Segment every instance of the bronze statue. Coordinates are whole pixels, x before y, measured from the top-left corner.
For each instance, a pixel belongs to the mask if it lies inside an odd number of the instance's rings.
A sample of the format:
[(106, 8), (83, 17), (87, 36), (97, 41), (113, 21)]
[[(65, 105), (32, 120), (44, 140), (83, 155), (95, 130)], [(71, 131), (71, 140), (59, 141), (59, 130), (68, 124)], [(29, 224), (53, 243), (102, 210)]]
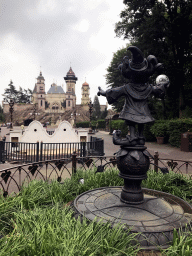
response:
[[(132, 56), (130, 60), (128, 56), (124, 57), (122, 62), (118, 67), (122, 74), (125, 78), (129, 79), (129, 83), (120, 87), (109, 89), (107, 91), (103, 91), (99, 86), (98, 96), (102, 95), (106, 97), (109, 104), (111, 104), (118, 100), (119, 97), (124, 96), (125, 98), (125, 103), (123, 108), (119, 116), (119, 118), (124, 120), (129, 127), (130, 135), (126, 135), (126, 139), (122, 139), (119, 132), (114, 133), (113, 140), (114, 144), (125, 146), (145, 145), (145, 139), (143, 133), (145, 123), (153, 122), (155, 120), (151, 115), (150, 111), (148, 107), (147, 102), (149, 95), (153, 94), (157, 97), (163, 98), (165, 94), (165, 90), (169, 84), (169, 79), (165, 80), (161, 79), (160, 83), (154, 87), (148, 83), (149, 77), (153, 75), (155, 71), (162, 70), (162, 64), (157, 62), (156, 56), (150, 55), (146, 58), (143, 57), (143, 54), (140, 49), (135, 46), (131, 46), (126, 49), (130, 51)], [(135, 127), (138, 123), (138, 133), (137, 135)]]

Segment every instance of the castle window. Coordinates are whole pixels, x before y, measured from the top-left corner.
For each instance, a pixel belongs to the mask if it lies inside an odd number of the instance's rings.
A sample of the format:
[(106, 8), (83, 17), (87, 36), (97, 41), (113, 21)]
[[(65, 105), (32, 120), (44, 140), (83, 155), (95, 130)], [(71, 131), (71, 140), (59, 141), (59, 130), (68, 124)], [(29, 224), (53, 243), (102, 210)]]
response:
[(68, 106), (70, 106), (70, 101), (68, 101)]
[[(41, 101), (41, 107), (43, 104), (42, 99)], [(42, 96), (42, 95), (41, 94), (41, 96)]]
[(53, 103), (52, 109), (54, 110), (58, 110), (59, 108), (59, 106), (55, 103), (54, 105)]

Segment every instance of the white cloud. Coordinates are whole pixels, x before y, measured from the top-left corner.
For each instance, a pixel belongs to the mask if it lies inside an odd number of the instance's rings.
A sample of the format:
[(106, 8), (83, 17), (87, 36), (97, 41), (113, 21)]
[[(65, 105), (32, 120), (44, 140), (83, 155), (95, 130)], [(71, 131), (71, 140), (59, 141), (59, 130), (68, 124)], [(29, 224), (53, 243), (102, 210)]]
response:
[[(8, 84), (12, 78), (13, 82), (17, 89), (19, 89), (19, 86), (26, 89), (30, 88), (33, 89), (35, 82), (35, 77), (39, 74), (36, 72), (38, 72), (40, 68), (38, 65), (38, 60), (37, 56), (36, 56), (27, 49), (26, 49), (24, 44), (14, 35), (13, 34), (9, 34), (6, 38), (4, 38), (1, 44), (0, 73), (1, 80), (0, 95), (4, 94), (4, 89), (7, 88)], [(29, 78), (32, 74), (34, 78), (33, 80), (29, 80)]]
[(74, 30), (76, 30), (80, 32), (87, 32), (90, 26), (90, 24), (88, 20), (86, 19), (81, 20), (75, 27), (74, 25)]

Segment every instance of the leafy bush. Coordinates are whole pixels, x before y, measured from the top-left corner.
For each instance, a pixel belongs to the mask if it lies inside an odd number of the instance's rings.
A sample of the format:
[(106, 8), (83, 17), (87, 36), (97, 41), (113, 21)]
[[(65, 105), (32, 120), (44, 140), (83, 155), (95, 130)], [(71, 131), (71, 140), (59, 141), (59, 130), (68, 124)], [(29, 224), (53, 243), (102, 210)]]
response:
[(147, 123), (146, 125), (145, 123), (144, 130), (144, 136), (147, 142), (151, 142), (156, 141), (156, 138), (152, 133), (150, 129), (152, 127), (153, 123)]
[(181, 141), (181, 134), (187, 132), (187, 131), (192, 132), (192, 119), (177, 119), (169, 121), (169, 141), (170, 145), (177, 147), (180, 147)]
[[(105, 128), (105, 120), (98, 120), (96, 121), (92, 121), (91, 124), (92, 128), (95, 129), (97, 127), (102, 129)], [(78, 128), (80, 127), (85, 128), (89, 128), (90, 122), (88, 121), (83, 121), (85, 122), (80, 122), (76, 123), (76, 127)], [(97, 125), (98, 123), (98, 127)]]
[(125, 121), (121, 120), (112, 120), (110, 123), (110, 130), (121, 130), (121, 134), (122, 136), (126, 136), (128, 132), (128, 127), (125, 123)]
[(164, 137), (168, 134), (169, 126), (169, 121), (165, 120), (159, 120), (155, 122), (150, 129), (151, 133), (156, 137)]
[(91, 122), (87, 121), (82, 122), (76, 123), (76, 127), (79, 128), (80, 127), (85, 128), (89, 128), (89, 123)]
[(98, 128), (105, 129), (106, 125), (106, 124), (105, 120), (99, 120), (97, 121), (98, 123)]

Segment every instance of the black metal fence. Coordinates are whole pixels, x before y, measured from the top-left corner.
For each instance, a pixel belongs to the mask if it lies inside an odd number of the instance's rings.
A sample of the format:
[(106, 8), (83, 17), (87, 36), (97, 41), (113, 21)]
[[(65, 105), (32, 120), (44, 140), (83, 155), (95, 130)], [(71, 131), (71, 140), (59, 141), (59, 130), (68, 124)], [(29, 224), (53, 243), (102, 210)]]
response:
[[(11, 194), (12, 192), (17, 193), (21, 190), (22, 183), (28, 183), (34, 179), (40, 179), (46, 181), (56, 180), (59, 182), (66, 178), (70, 178), (71, 176), (75, 174), (78, 169), (81, 169), (85, 171), (88, 169), (94, 169), (95, 173), (113, 169), (116, 168), (116, 158), (112, 156), (79, 157), (75, 152), (70, 158), (57, 159), (51, 160), (41, 161), (32, 163), (24, 164), (5, 169), (0, 171), (0, 195), (6, 196)], [(170, 172), (168, 171), (173, 171), (192, 178), (192, 161), (187, 161), (168, 159), (159, 159), (157, 153), (150, 159), (151, 163), (150, 169), (154, 169), (156, 171), (161, 171), (165, 174)]]
[(104, 156), (104, 141), (101, 139), (92, 137), (90, 142), (66, 143), (47, 143), (39, 142), (35, 143), (13, 142), (8, 142), (0, 141), (0, 162), (2, 163), (6, 161), (8, 162), (21, 163), (29, 163), (48, 160), (66, 158), (70, 158), (74, 152), (80, 157), (93, 156), (97, 155), (98, 156)]

